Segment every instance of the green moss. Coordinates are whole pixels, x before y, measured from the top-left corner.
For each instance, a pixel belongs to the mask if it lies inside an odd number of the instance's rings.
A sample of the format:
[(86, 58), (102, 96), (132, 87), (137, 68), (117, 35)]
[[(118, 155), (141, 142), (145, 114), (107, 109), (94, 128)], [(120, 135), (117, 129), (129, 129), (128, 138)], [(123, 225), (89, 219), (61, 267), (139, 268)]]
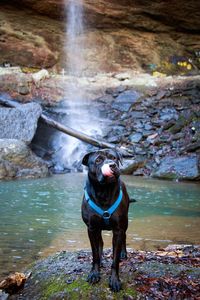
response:
[(72, 300), (86, 299), (90, 299), (91, 297), (95, 297), (95, 299), (102, 300), (109, 298), (113, 300), (119, 300), (124, 299), (129, 296), (136, 298), (136, 292), (134, 288), (124, 286), (124, 289), (118, 293), (114, 293), (109, 290), (108, 285), (107, 277), (97, 284), (93, 285), (88, 284), (84, 278), (78, 278), (71, 283), (72, 284), (67, 284), (67, 276), (63, 278), (56, 278), (43, 284), (42, 290), (43, 292), (41, 299), (42, 300), (52, 299), (60, 293), (64, 293), (64, 298)]
[(59, 292), (60, 292), (64, 291), (66, 287), (66, 282), (65, 284), (64, 280), (59, 278), (60, 279), (54, 279), (50, 281), (44, 283), (42, 288), (43, 290), (43, 294), (41, 300), (45, 300), (50, 298), (51, 297), (55, 294)]

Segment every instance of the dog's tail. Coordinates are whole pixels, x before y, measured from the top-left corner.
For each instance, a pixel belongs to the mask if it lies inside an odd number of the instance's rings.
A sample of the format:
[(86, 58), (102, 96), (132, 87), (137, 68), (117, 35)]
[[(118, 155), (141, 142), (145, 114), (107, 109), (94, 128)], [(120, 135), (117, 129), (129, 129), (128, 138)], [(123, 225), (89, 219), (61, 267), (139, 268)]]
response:
[(137, 202), (137, 200), (133, 198), (129, 198), (129, 203), (133, 203)]

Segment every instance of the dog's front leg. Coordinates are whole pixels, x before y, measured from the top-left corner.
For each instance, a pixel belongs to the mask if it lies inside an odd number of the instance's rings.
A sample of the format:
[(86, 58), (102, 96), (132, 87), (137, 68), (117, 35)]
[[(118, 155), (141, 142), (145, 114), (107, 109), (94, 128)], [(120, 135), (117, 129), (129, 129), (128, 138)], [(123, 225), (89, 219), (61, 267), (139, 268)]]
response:
[(100, 242), (102, 241), (101, 232), (97, 230), (94, 230), (88, 229), (88, 235), (90, 240), (92, 251), (93, 258), (93, 262), (91, 271), (88, 276), (87, 280), (88, 282), (93, 284), (98, 282), (100, 279), (100, 263), (101, 259), (100, 255), (101, 255), (100, 251), (101, 247), (100, 246)]
[(122, 249), (122, 245), (124, 238), (124, 232), (120, 230), (114, 230), (113, 233), (113, 261), (112, 265), (111, 274), (109, 281), (109, 285), (112, 291), (117, 292), (121, 289), (121, 283), (119, 277), (119, 268), (120, 254)]

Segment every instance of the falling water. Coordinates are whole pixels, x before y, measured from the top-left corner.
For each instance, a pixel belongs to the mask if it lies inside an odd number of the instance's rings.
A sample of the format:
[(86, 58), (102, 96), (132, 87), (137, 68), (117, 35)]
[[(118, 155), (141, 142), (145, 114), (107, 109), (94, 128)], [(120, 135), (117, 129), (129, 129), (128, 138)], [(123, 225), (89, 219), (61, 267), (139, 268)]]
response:
[[(66, 118), (62, 122), (74, 129), (81, 131), (89, 135), (93, 135), (101, 134), (97, 119), (97, 113), (91, 112), (91, 103), (88, 103), (85, 91), (83, 86), (80, 87), (80, 81), (84, 79), (84, 72), (87, 68), (87, 62), (84, 57), (84, 49), (86, 48), (87, 42), (84, 23), (85, 18), (84, 13), (82, 0), (73, 0), (69, 1), (65, 0), (65, 8), (67, 13), (66, 32), (66, 40), (65, 47), (67, 66), (67, 75), (71, 75), (67, 83), (65, 99), (66, 97)], [(56, 156), (56, 167), (58, 171), (66, 168), (73, 169), (74, 164), (79, 161), (84, 151), (86, 151), (86, 145), (74, 138), (65, 136), (66, 135), (61, 134), (57, 142), (61, 150), (60, 150)]]

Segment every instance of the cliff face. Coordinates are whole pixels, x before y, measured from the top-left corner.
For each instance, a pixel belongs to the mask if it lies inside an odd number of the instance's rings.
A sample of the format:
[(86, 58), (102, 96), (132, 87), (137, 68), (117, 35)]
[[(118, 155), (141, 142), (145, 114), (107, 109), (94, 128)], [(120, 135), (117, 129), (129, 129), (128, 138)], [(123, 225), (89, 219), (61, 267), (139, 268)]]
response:
[[(195, 0), (189, 1), (183, 0), (173, 1), (121, 0), (102, 0), (96, 1), (84, 0), (84, 21), (86, 29), (84, 35), (79, 38), (85, 40), (86, 48), (82, 50), (87, 62), (86, 71), (90, 73), (100, 71), (106, 72), (113, 71), (121, 71), (129, 69), (138, 70), (160, 67), (170, 68), (169, 64), (182, 60), (192, 59), (192, 69), (196, 70), (199, 66), (200, 34), (200, 2)], [(55, 0), (39, 1), (35, 0), (2, 1), (0, 12), (0, 42), (1, 54), (0, 63), (7, 61), (12, 64), (33, 67), (53, 67), (57, 70), (61, 70), (67, 64), (64, 52), (65, 26), (66, 12), (64, 8), (68, 7), (69, 1)]]

